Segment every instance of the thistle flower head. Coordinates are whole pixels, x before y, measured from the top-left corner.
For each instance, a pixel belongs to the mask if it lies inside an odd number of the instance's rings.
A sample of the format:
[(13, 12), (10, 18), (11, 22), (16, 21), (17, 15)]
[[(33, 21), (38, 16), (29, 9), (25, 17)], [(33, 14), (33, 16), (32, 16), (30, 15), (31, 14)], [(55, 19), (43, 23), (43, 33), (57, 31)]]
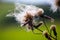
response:
[(41, 8), (39, 8), (37, 12), (37, 15), (40, 16), (44, 13), (44, 10)]
[(45, 29), (45, 31), (43, 31), (43, 35), (48, 35), (48, 33)]
[(47, 38), (48, 38), (48, 33), (45, 29), (45, 31), (43, 31), (43, 35)]
[(25, 18), (24, 22), (25, 21), (32, 20), (33, 18), (33, 16), (31, 14), (28, 13), (24, 16)]
[(56, 29), (56, 25), (51, 25), (50, 29), (52, 30)]
[(57, 37), (56, 26), (57, 25), (51, 25), (50, 29), (53, 30), (54, 35)]
[(49, 40), (52, 40), (47, 31), (45, 31), (47, 30), (43, 31), (43, 35)]

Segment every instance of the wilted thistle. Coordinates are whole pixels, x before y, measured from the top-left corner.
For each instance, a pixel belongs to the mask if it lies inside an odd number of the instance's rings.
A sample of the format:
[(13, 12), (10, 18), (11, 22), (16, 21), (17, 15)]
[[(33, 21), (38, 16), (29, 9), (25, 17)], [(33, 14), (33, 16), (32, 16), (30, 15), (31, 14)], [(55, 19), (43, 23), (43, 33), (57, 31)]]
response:
[(57, 37), (56, 26), (57, 25), (51, 25), (50, 30), (52, 30), (55, 36)]
[(25, 20), (23, 21), (28, 22), (23, 25), (29, 24), (27, 25), (29, 30), (30, 28), (33, 32), (34, 28), (37, 29), (38, 29), (38, 27), (42, 25), (43, 22), (39, 22), (39, 24), (35, 25), (33, 21), (33, 16), (32, 15), (27, 13), (26, 17), (25, 15)]
[(27, 23), (24, 24), (28, 24), (28, 29), (34, 30), (33, 29), (33, 16), (32, 15), (27, 13), (26, 17), (25, 15), (25, 20), (23, 20)]
[(45, 31), (47, 30), (43, 31), (43, 35), (49, 40), (52, 40), (47, 31)]

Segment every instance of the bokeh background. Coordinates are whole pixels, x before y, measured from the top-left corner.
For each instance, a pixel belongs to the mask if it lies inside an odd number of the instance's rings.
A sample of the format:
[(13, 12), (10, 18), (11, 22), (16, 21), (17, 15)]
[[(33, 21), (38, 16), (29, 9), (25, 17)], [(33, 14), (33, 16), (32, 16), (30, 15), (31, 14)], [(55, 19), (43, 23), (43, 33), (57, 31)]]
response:
[[(54, 13), (50, 10), (50, 0), (47, 1), (46, 0), (38, 1), (38, 0), (36, 1), (34, 0), (32, 1), (32, 0), (28, 1), (28, 0), (0, 0), (0, 40), (48, 40), (42, 34), (34, 34), (34, 33), (32, 33), (32, 31), (29, 32), (26, 32), (27, 31), (21, 28), (20, 28), (20, 24), (17, 23), (15, 20), (15, 18), (12, 17), (6, 17), (6, 15), (7, 15), (9, 10), (13, 10), (15, 8), (15, 2), (24, 3), (24, 4), (32, 4), (44, 9), (45, 12), (44, 14), (53, 17), (55, 19), (55, 22), (53, 23), (50, 22), (50, 20), (45, 19), (46, 25), (48, 26), (49, 29), (52, 24), (55, 24), (56, 25), (57, 34), (58, 35), (57, 38), (58, 40), (60, 40), (60, 11), (58, 9), (57, 12)], [(43, 25), (40, 27), (41, 30), (46, 30), (45, 26)], [(37, 30), (34, 30), (36, 32), (40, 33), (40, 31)], [(53, 14), (52, 13), (53, 13)], [(51, 15), (52, 14), (52, 15)], [(53, 35), (53, 34), (52, 34)]]

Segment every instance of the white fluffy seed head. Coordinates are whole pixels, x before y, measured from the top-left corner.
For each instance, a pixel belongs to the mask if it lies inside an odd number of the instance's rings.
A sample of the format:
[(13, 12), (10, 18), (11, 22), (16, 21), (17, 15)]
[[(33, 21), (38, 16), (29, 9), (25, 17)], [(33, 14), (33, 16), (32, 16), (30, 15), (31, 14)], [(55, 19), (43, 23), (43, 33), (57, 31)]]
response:
[(52, 30), (56, 29), (56, 25), (51, 25), (50, 29)]
[(45, 11), (41, 8), (39, 8), (37, 12), (38, 17), (39, 16), (43, 14), (44, 12)]
[(39, 8), (35, 6), (31, 5), (27, 5), (25, 9), (25, 11), (27, 11), (29, 13), (33, 16), (40, 15), (38, 14), (43, 14), (44, 12), (45, 11), (41, 8)]
[[(32, 5), (28, 5), (16, 3), (15, 6), (14, 13), (11, 14), (11, 13), (6, 16), (8, 16), (12, 17), (10, 16), (15, 17), (16, 21), (19, 21), (17, 22), (22, 24), (20, 25), (22, 25), (27, 22), (25, 20), (31, 17), (32, 18), (36, 16), (37, 14), (38, 16), (44, 13), (44, 10), (42, 8), (38, 8), (38, 7)], [(20, 12), (15, 12), (15, 10), (19, 11)], [(27, 15), (28, 12), (29, 15)]]

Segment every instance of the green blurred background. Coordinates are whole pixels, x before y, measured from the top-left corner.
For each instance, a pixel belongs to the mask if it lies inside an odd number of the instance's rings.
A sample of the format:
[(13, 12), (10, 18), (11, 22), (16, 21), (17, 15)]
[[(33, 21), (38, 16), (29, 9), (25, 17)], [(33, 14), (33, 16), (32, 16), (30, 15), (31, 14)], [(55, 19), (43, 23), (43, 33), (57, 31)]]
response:
[[(15, 18), (10, 17), (6, 17), (6, 15), (7, 15), (9, 10), (13, 10), (15, 7), (14, 8), (14, 3), (4, 3), (0, 2), (0, 40), (48, 40), (41, 34), (35, 34), (31, 32), (33, 31), (27, 32), (23, 29), (19, 27), (21, 26), (15, 21)], [(57, 39), (60, 40), (60, 12), (58, 11), (53, 14), (52, 13), (49, 9), (51, 7), (48, 5), (41, 5), (37, 6), (40, 7), (44, 9), (45, 13), (43, 13), (54, 18), (55, 20), (55, 22), (53, 23), (50, 22), (49, 20), (45, 19), (46, 21), (46, 25), (47, 23), (48, 28), (53, 24), (54, 24), (58, 27), (56, 27), (57, 29), (57, 36), (58, 34)], [(43, 25), (39, 28), (42, 30), (46, 30), (45, 26)], [(34, 31), (39, 33), (41, 31), (35, 30)], [(51, 14), (52, 14), (52, 15), (51, 16)]]

